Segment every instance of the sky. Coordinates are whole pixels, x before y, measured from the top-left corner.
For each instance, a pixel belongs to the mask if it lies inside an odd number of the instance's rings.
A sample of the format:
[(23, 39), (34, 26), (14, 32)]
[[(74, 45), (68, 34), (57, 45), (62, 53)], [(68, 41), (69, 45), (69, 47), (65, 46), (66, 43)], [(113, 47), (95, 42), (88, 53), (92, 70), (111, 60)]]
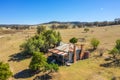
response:
[(60, 22), (69, 21), (76, 21), (85, 22), (102, 21), (110, 21), (115, 19), (116, 18), (120, 18), (120, 0), (0, 0), (0, 24), (36, 24), (48, 22), (53, 21), (62, 21)]

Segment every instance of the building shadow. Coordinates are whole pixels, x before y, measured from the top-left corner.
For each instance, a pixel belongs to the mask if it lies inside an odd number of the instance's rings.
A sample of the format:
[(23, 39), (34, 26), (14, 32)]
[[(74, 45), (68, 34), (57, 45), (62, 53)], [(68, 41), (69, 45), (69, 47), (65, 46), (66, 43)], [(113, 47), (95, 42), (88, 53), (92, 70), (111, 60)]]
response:
[(52, 76), (48, 75), (50, 74), (44, 74), (46, 75), (37, 76), (32, 80), (52, 80)]
[(19, 72), (14, 75), (15, 80), (16, 79), (23, 78), (28, 78), (33, 76), (34, 75), (36, 74), (32, 73), (30, 69), (26, 69), (24, 70)]
[(15, 61), (19, 62), (19, 61), (32, 57), (29, 55), (24, 55), (20, 52), (21, 53), (17, 53), (9, 56), (10, 57), (8, 61)]

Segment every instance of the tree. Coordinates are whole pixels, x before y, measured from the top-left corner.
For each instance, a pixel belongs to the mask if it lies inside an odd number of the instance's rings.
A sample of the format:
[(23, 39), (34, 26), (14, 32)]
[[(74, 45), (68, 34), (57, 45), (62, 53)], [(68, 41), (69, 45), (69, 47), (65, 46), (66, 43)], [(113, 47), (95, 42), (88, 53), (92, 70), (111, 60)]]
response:
[(115, 47), (108, 53), (110, 54), (114, 57), (113, 58), (117, 60), (117, 56), (118, 58), (120, 55), (120, 40), (116, 40), (116, 44)]
[(34, 52), (34, 54), (30, 63), (29, 68), (34, 71), (35, 71), (42, 70), (40, 71), (44, 70), (46, 63), (47, 65), (47, 60), (43, 55), (43, 53), (39, 52)]
[(48, 31), (44, 32), (43, 36), (45, 36), (46, 40), (45, 42), (48, 43), (49, 47), (52, 47), (52, 45), (57, 46), (55, 45), (61, 41), (61, 36), (59, 32), (57, 33), (56, 31), (50, 30), (46, 30)]
[(24, 43), (21, 45), (20, 46), (20, 47), (22, 51), (25, 55), (33, 55), (33, 52), (38, 51), (39, 53), (39, 51), (43, 52), (47, 52), (49, 48), (56, 47), (54, 46), (58, 45), (59, 42), (60, 44), (61, 39), (62, 41), (60, 33), (52, 30), (47, 30), (45, 31), (40, 34), (38, 34), (29, 39)]
[(70, 39), (69, 42), (74, 44), (77, 43), (78, 39), (74, 37)]
[(114, 48), (108, 53), (112, 55), (115, 60), (119, 52), (117, 48)]
[(46, 31), (46, 26), (38, 26), (37, 29), (37, 33), (39, 34), (45, 31)]
[(51, 39), (53, 32), (53, 30), (48, 30), (42, 34), (44, 35), (42, 36), (45, 36), (46, 41), (44, 42), (48, 43), (49, 47), (50, 47), (52, 43)]
[(55, 47), (57, 43), (57, 38), (52, 34), (50, 36), (50, 43), (52, 43)]
[(44, 72), (48, 72), (48, 74), (52, 72), (57, 72), (59, 69), (58, 65), (53, 63), (51, 63), (46, 65), (45, 64), (45, 68)]
[(78, 29), (79, 28), (82, 28), (83, 26), (83, 24), (77, 24)]
[(57, 26), (57, 28), (62, 29), (68, 29), (69, 27), (69, 25), (65, 24), (61, 24)]
[(100, 43), (100, 41), (98, 39), (94, 38), (92, 38), (91, 43), (91, 44), (93, 48), (93, 49), (97, 49), (97, 48)]
[(7, 63), (0, 62), (0, 80), (6, 80), (10, 77), (12, 76), (12, 72), (10, 70), (9, 64)]
[(34, 50), (35, 51), (39, 51), (38, 47), (35, 46), (34, 43), (33, 39), (29, 39), (29, 40), (21, 45), (20, 46), (21, 50), (22, 50), (24, 55), (33, 55)]
[(85, 28), (84, 31), (87, 32), (89, 31), (89, 28)]
[(115, 46), (118, 50), (120, 54), (120, 40), (117, 40), (116, 42), (116, 46)]
[(62, 41), (62, 38), (60, 32), (58, 32), (56, 38), (57, 36), (57, 46), (59, 46), (61, 41)]
[(93, 22), (94, 26), (98, 26), (99, 22), (95, 21), (97, 22)]
[(116, 44), (115, 47), (108, 53), (112, 55), (112, 59), (114, 63), (114, 66), (120, 66), (120, 40), (116, 40)]
[(44, 57), (42, 53), (38, 52), (34, 52), (34, 54), (30, 63), (29, 68), (34, 71), (39, 71), (48, 72), (49, 73), (58, 71), (59, 68), (58, 65), (53, 63), (49, 64), (47, 63), (47, 59)]
[(21, 50), (23, 51), (24, 55), (33, 55), (33, 52), (37, 51), (41, 51), (39, 50), (43, 47), (44, 43), (44, 37), (41, 35), (35, 35), (35, 36), (29, 39), (24, 43), (21, 45), (20, 46)]
[(51, 29), (57, 29), (57, 26), (53, 24), (51, 27)]

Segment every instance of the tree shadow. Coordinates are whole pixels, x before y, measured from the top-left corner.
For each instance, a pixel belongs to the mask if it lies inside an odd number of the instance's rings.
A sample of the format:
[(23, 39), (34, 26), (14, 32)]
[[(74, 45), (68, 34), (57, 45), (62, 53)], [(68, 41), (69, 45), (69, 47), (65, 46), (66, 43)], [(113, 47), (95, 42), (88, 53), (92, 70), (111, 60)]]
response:
[(114, 62), (108, 62), (106, 63), (100, 64), (101, 67), (107, 67), (105, 68), (109, 67), (112, 67), (112, 63)]
[(102, 67), (107, 67), (105, 68), (112, 67), (120, 67), (120, 61), (112, 60), (114, 61), (107, 62), (99, 65)]
[(36, 74), (32, 73), (33, 72), (29, 69), (25, 69), (25, 70), (19, 72), (14, 75), (15, 80), (16, 79), (23, 78), (28, 78)]
[(120, 76), (116, 77), (117, 76), (114, 76), (110, 79), (113, 80), (120, 80)]
[(21, 52), (19, 53), (18, 53), (8, 56), (11, 58), (7, 61), (15, 61), (19, 62), (19, 61), (32, 57), (29, 55), (23, 55), (23, 53)]
[(52, 76), (48, 74), (44, 74), (46, 75), (37, 76), (32, 80), (51, 80), (52, 78)]

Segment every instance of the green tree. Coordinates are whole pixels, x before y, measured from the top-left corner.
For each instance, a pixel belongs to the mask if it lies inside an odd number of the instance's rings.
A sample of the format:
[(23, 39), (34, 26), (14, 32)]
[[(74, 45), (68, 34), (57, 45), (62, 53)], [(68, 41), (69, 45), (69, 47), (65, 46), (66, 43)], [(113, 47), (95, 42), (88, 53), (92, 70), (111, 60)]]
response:
[(93, 48), (93, 49), (97, 49), (97, 48), (100, 43), (100, 41), (98, 39), (94, 38), (92, 38), (91, 43), (91, 44)]
[(58, 65), (53, 63), (49, 64), (47, 63), (47, 59), (44, 57), (42, 53), (38, 52), (34, 52), (34, 54), (30, 63), (29, 68), (34, 71), (41, 71), (50, 73), (53, 72), (57, 72), (59, 68)]
[(29, 68), (34, 71), (35, 71), (42, 70), (40, 71), (44, 70), (46, 63), (47, 65), (47, 60), (43, 55), (43, 53), (39, 52), (34, 52), (34, 54), (30, 63)]
[(46, 40), (46, 44), (47, 42), (49, 46), (50, 47), (52, 43), (51, 42), (51, 35), (53, 32), (53, 30), (46, 30), (48, 31), (44, 32), (43, 36), (44, 35)]
[(60, 32), (57, 33), (57, 38), (58, 42), (62, 41), (62, 38)]
[(46, 40), (45, 42), (48, 43), (49, 47), (52, 47), (52, 45), (56, 46), (57, 43), (61, 41), (61, 36), (59, 32), (58, 33), (55, 31), (51, 30), (47, 30), (46, 33), (45, 31), (43, 35), (45, 36)]
[(74, 44), (77, 43), (78, 39), (74, 37), (70, 39), (69, 42)]
[(120, 40), (116, 40), (116, 44), (114, 48), (111, 50), (109, 54), (110, 54), (114, 57), (113, 58), (117, 60), (118, 57), (120, 57)]
[(44, 43), (44, 39), (42, 35), (35, 35), (35, 36), (27, 40), (27, 42), (26, 42), (21, 45), (20, 46), (21, 49), (25, 55), (33, 55), (33, 52), (37, 51), (41, 51), (39, 50), (43, 47)]
[(57, 72), (59, 69), (58, 65), (53, 63), (49, 63), (51, 64), (46, 64), (45, 67), (44, 72), (47, 72), (48, 74), (52, 72)]
[(87, 32), (89, 31), (89, 28), (84, 28), (84, 31)]
[(116, 42), (116, 46), (115, 46), (118, 50), (120, 54), (120, 40), (117, 40)]
[(0, 62), (0, 80), (6, 80), (10, 77), (12, 76), (12, 72), (10, 70), (9, 64), (7, 63)]
[(37, 49), (35, 45), (34, 46), (35, 41), (34, 43), (33, 39), (29, 39), (29, 40), (21, 45), (20, 46), (21, 50), (23, 51), (24, 55), (33, 55), (34, 50), (35, 51), (39, 51), (38, 47)]
[(50, 34), (50, 43), (54, 45), (55, 47), (57, 43), (57, 38), (52, 34)]
[(51, 30), (47, 30), (45, 31), (40, 34), (38, 34), (29, 39), (24, 43), (21, 45), (20, 46), (21, 49), (25, 55), (33, 55), (33, 52), (37, 51), (46, 52), (47, 52), (49, 48), (54, 47), (59, 43), (60, 43), (61, 39), (61, 36), (59, 32), (58, 33), (55, 31)]
[(112, 55), (115, 60), (119, 52), (117, 48), (114, 48), (108, 53)]
[(56, 39), (57, 37), (57, 46), (59, 46), (61, 41), (62, 41), (62, 38), (60, 32), (57, 32)]
[(39, 34), (45, 31), (46, 31), (46, 26), (38, 26), (37, 29), (37, 33)]

